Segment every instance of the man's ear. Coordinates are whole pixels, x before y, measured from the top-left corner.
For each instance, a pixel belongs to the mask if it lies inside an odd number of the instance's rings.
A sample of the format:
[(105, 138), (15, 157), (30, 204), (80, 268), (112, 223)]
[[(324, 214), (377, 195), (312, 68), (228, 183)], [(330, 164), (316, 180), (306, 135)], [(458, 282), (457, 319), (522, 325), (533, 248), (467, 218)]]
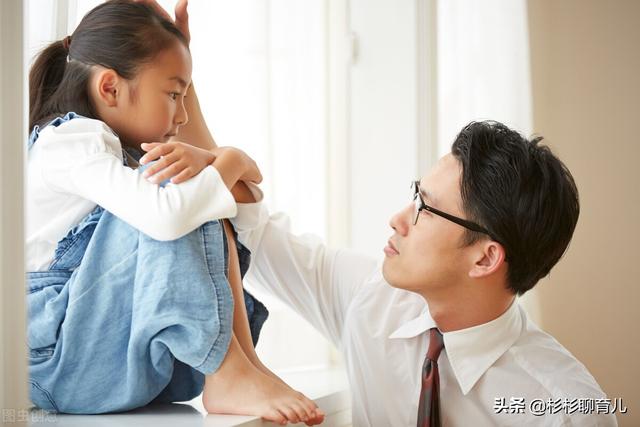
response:
[(95, 101), (102, 104), (105, 107), (116, 107), (121, 98), (121, 94), (123, 87), (123, 79), (119, 76), (117, 72), (111, 69), (105, 69), (103, 68), (98, 71), (93, 81), (94, 93), (96, 94)]
[(481, 244), (480, 249), (477, 253), (476, 259), (469, 273), (469, 277), (474, 278), (481, 278), (486, 277), (494, 273), (502, 267), (505, 263), (506, 254), (502, 245), (494, 241), (489, 240)]

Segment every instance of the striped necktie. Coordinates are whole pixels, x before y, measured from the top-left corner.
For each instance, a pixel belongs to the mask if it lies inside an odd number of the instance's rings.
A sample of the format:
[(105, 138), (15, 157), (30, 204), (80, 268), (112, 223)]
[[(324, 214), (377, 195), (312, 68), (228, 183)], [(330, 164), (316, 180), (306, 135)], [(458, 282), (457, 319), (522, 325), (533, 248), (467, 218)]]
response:
[(434, 327), (429, 330), (430, 335), (429, 346), (422, 370), (422, 385), (419, 403), (417, 423), (417, 427), (438, 427), (441, 425), (439, 391), (439, 376), (437, 360), (444, 346), (442, 334)]

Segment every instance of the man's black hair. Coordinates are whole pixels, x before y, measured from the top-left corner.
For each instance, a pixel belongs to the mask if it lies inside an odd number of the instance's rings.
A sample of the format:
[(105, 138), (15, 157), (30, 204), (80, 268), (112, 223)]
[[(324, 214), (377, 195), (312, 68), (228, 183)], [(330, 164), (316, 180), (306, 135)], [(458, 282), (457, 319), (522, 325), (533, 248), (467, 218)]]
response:
[[(457, 136), (452, 146), (452, 154), (462, 165), (461, 190), (463, 208), (468, 218), (484, 226), (503, 246), (506, 252), (508, 270), (507, 279), (509, 288), (516, 294), (520, 295), (531, 289), (542, 277), (546, 276), (564, 253), (572, 237), (579, 215), (579, 196), (574, 180), (569, 170), (551, 151), (547, 146), (539, 144), (543, 137), (527, 139), (515, 131), (494, 120), (468, 123)], [(488, 236), (467, 230), (463, 244), (468, 245)]]

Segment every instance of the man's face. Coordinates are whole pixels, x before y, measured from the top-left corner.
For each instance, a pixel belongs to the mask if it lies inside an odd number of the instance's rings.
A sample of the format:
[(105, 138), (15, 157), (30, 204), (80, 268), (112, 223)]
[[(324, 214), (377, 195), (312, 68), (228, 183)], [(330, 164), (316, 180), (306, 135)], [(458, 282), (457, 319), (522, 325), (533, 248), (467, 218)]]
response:
[[(385, 259), (383, 265), (383, 274), (388, 283), (395, 287), (421, 293), (441, 290), (460, 282), (467, 274), (468, 261), (465, 257), (465, 250), (460, 246), (466, 229), (459, 225), (424, 210), (420, 212), (417, 222), (414, 226), (415, 210), (414, 203), (409, 200), (406, 206), (391, 218), (390, 225), (394, 231), (385, 250)], [(420, 180), (420, 187), (424, 201), (431, 206), (445, 212), (463, 218), (467, 218), (461, 208), (462, 204), (460, 190), (461, 167), (458, 161), (449, 153), (439, 160), (431, 172)]]

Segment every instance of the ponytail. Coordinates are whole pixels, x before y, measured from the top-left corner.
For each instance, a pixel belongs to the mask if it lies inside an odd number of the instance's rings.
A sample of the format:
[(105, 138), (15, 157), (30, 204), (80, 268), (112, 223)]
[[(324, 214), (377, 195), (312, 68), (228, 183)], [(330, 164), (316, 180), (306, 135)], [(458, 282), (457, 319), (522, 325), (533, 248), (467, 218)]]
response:
[(68, 38), (52, 43), (39, 54), (31, 68), (29, 75), (29, 132), (37, 125), (43, 125), (58, 115), (73, 111), (81, 115), (92, 118), (96, 117), (89, 95), (88, 88), (90, 73), (90, 67), (76, 61), (68, 61)]

